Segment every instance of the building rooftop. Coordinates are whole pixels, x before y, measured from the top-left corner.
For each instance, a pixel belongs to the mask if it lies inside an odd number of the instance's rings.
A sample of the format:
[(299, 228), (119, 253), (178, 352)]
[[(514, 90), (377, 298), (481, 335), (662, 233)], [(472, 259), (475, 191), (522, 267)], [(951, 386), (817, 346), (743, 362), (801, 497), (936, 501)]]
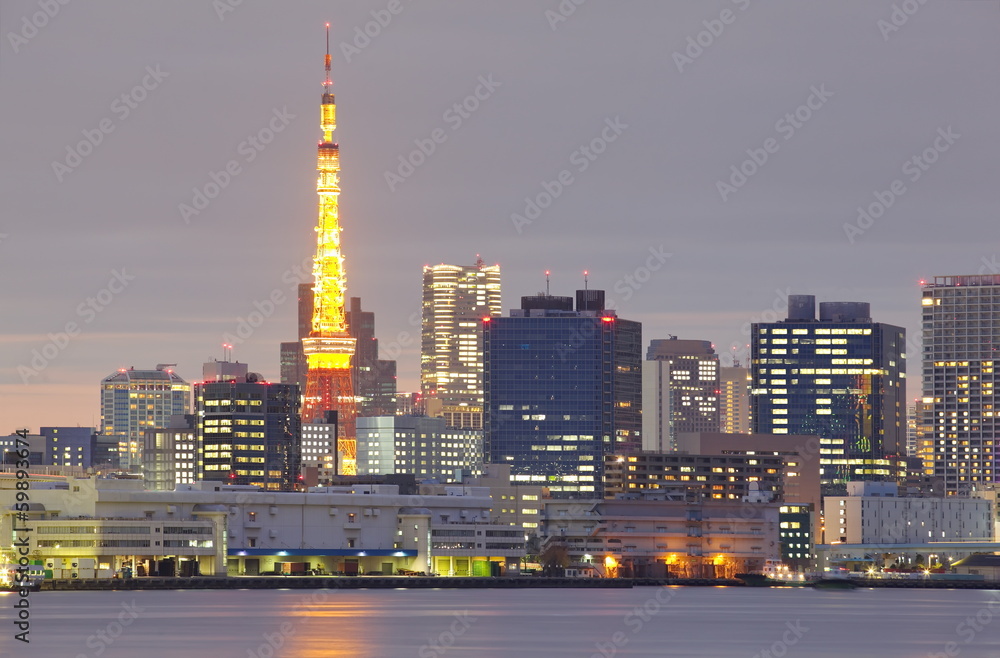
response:
[(181, 384), (188, 383), (169, 369), (137, 370), (133, 367), (126, 369), (123, 368), (103, 379), (101, 383), (112, 383), (145, 380), (161, 381)]

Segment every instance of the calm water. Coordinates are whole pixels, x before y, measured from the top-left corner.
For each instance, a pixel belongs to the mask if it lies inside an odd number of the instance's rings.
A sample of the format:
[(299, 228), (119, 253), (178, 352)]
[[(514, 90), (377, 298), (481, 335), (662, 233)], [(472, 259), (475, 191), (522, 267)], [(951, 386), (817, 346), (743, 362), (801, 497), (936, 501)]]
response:
[(909, 658), (950, 655), (971, 658), (1000, 658), (1000, 591), (894, 590), (819, 591), (807, 589), (686, 588), (638, 588), (630, 590), (456, 590), (45, 592), (31, 596), (31, 649), (12, 639), (10, 615), (13, 596), (0, 594), (2, 625), (0, 656), (141, 658), (184, 657), (237, 658), (281, 656), (312, 658), (568, 657), (681, 656), (720, 658), (766, 656)]

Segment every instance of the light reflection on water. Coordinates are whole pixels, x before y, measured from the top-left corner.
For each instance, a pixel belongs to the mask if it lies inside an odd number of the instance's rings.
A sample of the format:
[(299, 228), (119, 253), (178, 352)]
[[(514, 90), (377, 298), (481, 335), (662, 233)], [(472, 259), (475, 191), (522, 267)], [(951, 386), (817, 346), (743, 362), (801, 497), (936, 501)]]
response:
[[(686, 656), (712, 658), (751, 657), (769, 649), (776, 655), (831, 658), (845, 656), (907, 658), (947, 655), (948, 642), (955, 642), (961, 657), (1000, 658), (1000, 592), (945, 590), (891, 590), (815, 591), (810, 589), (724, 588), (637, 588), (605, 590), (356, 590), (45, 592), (31, 595), (31, 647), (13, 641), (10, 627), (12, 594), (0, 594), (2, 617), (0, 656), (43, 656), (47, 658), (164, 658), (202, 656), (213, 658), (311, 658), (576, 657)], [(979, 630), (958, 624), (979, 614)]]

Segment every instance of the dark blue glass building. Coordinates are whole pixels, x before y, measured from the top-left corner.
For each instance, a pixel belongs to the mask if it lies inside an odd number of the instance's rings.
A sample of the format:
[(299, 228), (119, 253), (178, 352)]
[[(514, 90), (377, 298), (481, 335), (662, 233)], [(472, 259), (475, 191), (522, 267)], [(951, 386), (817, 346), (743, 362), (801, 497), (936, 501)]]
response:
[(195, 401), (199, 479), (223, 481), (227, 484), (252, 485), (275, 491), (291, 491), (297, 488), (301, 464), (300, 390), (297, 385), (268, 383), (254, 372), (195, 384)]
[(815, 319), (815, 297), (807, 295), (789, 296), (789, 317), (785, 321), (752, 324), (752, 383), (751, 400), (753, 433), (818, 435), (820, 446), (821, 479), (825, 483), (841, 483), (852, 480), (895, 480), (906, 475), (898, 469), (905, 456), (905, 328), (871, 321), (869, 304), (852, 302), (820, 303), (820, 320)]
[(555, 497), (603, 497), (603, 455), (641, 450), (641, 323), (621, 319), (612, 311), (604, 309), (604, 291), (578, 291), (576, 311), (571, 298), (546, 295), (522, 298), (522, 309), (511, 310), (511, 316), (483, 319), (485, 390), (485, 456), (489, 462), (510, 464), (512, 481), (546, 485)]

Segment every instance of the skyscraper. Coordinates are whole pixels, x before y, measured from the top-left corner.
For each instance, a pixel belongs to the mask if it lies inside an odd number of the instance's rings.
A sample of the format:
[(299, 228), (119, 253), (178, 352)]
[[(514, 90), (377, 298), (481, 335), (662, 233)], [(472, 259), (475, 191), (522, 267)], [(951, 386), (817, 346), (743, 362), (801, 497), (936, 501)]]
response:
[(815, 316), (815, 297), (810, 295), (790, 295), (786, 321), (752, 324), (752, 419), (753, 433), (815, 435), (820, 437), (820, 460), (823, 483), (841, 483), (851, 480), (894, 480), (906, 475), (898, 467), (905, 454), (905, 329), (872, 321), (868, 302), (821, 302), (819, 320)]
[(259, 374), (247, 372), (246, 364), (230, 364), (226, 362), (205, 363), (204, 381), (194, 385), (197, 447), (198, 479), (219, 480), (228, 484), (253, 485), (269, 490), (289, 491), (296, 487), (300, 470), (301, 434), (299, 390), (297, 386), (265, 382)]
[(671, 452), (676, 449), (677, 434), (684, 432), (702, 432), (719, 431), (719, 360), (710, 341), (682, 340), (672, 337), (667, 340), (652, 340), (642, 365), (643, 393), (643, 443), (645, 449), (660, 452)]
[(318, 172), (317, 191), (319, 198), (317, 234), (317, 249), (314, 264), (313, 309), (310, 335), (301, 340), (308, 368), (304, 400), (303, 421), (310, 422), (322, 419), (326, 411), (337, 410), (339, 419), (338, 451), (345, 456), (342, 462), (342, 473), (354, 474), (355, 448), (354, 433), (356, 409), (351, 376), (351, 359), (355, 350), (355, 339), (347, 333), (345, 299), (347, 285), (341, 245), (339, 214), (339, 145), (332, 140), (336, 124), (336, 106), (330, 77), (329, 28), (327, 24), (327, 53), (325, 59), (326, 76), (321, 107), (321, 126), (323, 138), (318, 147), (317, 168)]
[(521, 308), (512, 310), (509, 317), (483, 317), (486, 402), (484, 451), (490, 463), (509, 464), (514, 482), (531, 482), (549, 487), (554, 496), (602, 496), (604, 455), (619, 452), (633, 452), (641, 450), (642, 358), (641, 323), (618, 318), (615, 312), (604, 308), (604, 291), (587, 290), (577, 292), (577, 310), (573, 310), (573, 298), (542, 295), (522, 298)]
[(143, 434), (146, 430), (166, 426), (172, 415), (190, 413), (191, 397), (191, 386), (172, 371), (170, 365), (160, 364), (153, 370), (121, 369), (101, 380), (101, 431), (105, 437), (117, 437), (119, 465), (122, 469), (137, 471), (142, 467)]
[(352, 360), (352, 378), (357, 407), (358, 416), (377, 416), (394, 415), (396, 407), (396, 361), (379, 359), (378, 341), (375, 335), (375, 316), (373, 312), (362, 310), (360, 298), (352, 296), (346, 318), (348, 332), (356, 339), (357, 348)]
[(440, 265), (423, 267), (423, 284), (421, 359), (421, 389), (425, 402), (430, 399), (439, 399), (444, 415), (471, 413), (471, 427), (482, 427), (483, 387), (483, 360), (480, 329), (482, 318), (499, 316), (501, 312), (500, 265), (486, 266), (480, 257), (473, 266)]
[(720, 368), (720, 431), (724, 433), (749, 433), (751, 429), (749, 392), (750, 394), (751, 375), (749, 369), (738, 366)]
[(939, 276), (924, 284), (922, 292), (923, 328), (923, 427), (933, 438), (933, 474), (944, 478), (946, 491), (950, 493), (967, 492), (979, 484), (995, 482), (1000, 478), (997, 450), (1000, 433), (1000, 379), (996, 372), (1000, 362), (1000, 274)]

